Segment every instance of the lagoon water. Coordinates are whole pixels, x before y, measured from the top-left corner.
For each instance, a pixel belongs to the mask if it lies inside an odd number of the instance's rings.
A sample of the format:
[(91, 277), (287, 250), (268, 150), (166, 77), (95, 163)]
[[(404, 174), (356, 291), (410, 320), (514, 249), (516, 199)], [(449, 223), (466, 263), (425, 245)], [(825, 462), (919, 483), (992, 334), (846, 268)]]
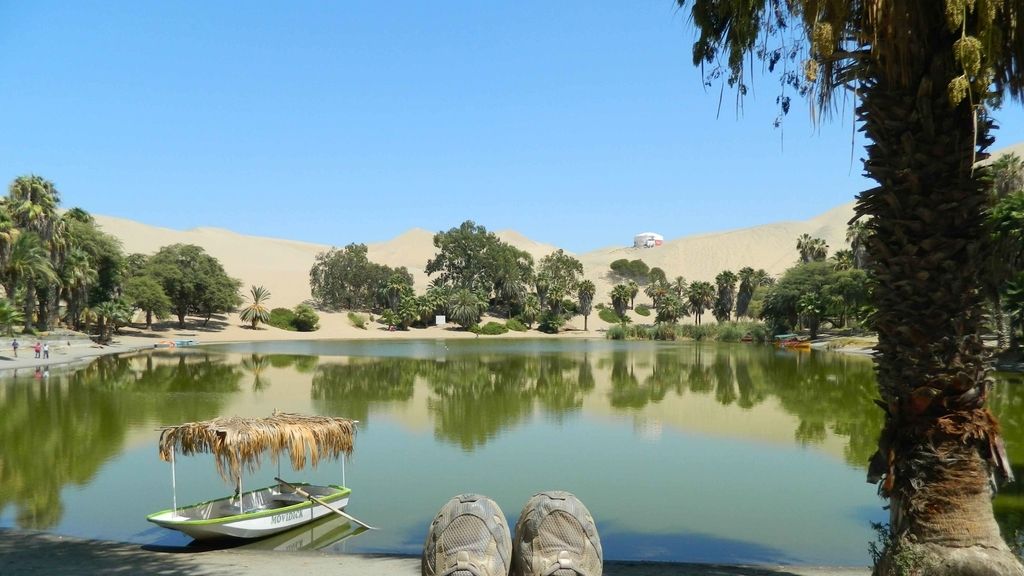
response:
[[(146, 523), (145, 514), (171, 507), (171, 467), (157, 458), (158, 427), (226, 415), (265, 416), (275, 410), (343, 416), (360, 420), (355, 453), (343, 468), (353, 495), (348, 511), (381, 529), (328, 545), (327, 551), (419, 554), (430, 519), (449, 497), (468, 490), (494, 497), (513, 526), (521, 507), (536, 490), (567, 489), (579, 495), (596, 518), (607, 558), (695, 562), (866, 565), (868, 542), (875, 538), (870, 523), (886, 521), (883, 503), (865, 480), (865, 463), (873, 450), (882, 417), (871, 401), (876, 395), (870, 359), (817, 352), (792, 352), (747, 345), (556, 340), (482, 340), (246, 343), (100, 358), (86, 367), (37, 378), (32, 374), (0, 380), (0, 526), (36, 529), (75, 536), (173, 546), (188, 543), (188, 538)], [(227, 495), (231, 490), (216, 473), (210, 456), (181, 458), (176, 469), (179, 504)], [(992, 405), (1003, 418), (1012, 460), (1021, 462), (1024, 396), (1019, 382), (998, 381)], [(328, 461), (315, 470), (293, 472), (283, 463), (284, 479), (340, 483), (342, 464)], [(257, 473), (245, 477), (243, 489), (273, 484), (279, 465), (267, 461)]]

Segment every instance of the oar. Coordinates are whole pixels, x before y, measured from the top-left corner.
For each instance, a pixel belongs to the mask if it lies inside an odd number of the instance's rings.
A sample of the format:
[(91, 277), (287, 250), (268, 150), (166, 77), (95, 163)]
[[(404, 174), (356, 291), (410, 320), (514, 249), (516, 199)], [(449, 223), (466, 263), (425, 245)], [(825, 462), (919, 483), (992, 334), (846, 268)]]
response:
[(373, 527), (350, 515), (317, 497), (310, 494), (302, 489), (287, 482), (276, 476), (275, 480), (292, 491), (301, 495), (316, 503), (325, 507), (333, 512), (358, 524), (370, 530), (377, 530), (378, 528)]

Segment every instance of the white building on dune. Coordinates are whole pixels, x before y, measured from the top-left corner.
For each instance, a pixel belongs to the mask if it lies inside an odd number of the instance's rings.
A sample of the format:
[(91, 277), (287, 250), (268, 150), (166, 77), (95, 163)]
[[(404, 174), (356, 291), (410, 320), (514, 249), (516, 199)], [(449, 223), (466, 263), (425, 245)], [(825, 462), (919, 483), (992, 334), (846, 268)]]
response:
[(651, 232), (643, 232), (634, 236), (634, 248), (651, 248), (662, 245), (664, 241), (663, 235)]

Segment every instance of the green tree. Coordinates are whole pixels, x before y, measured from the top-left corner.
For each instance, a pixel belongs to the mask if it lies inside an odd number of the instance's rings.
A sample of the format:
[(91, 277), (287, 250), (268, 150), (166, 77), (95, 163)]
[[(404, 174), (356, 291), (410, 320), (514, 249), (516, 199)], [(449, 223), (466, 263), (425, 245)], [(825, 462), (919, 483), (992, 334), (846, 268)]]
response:
[(364, 310), (380, 309), (387, 306), (383, 288), (397, 273), (410, 288), (413, 284), (413, 279), (410, 273), (403, 267), (395, 269), (369, 261), (367, 248), (365, 244), (352, 243), (339, 250), (334, 248), (317, 254), (310, 272), (310, 287), (313, 298), (320, 307), (330, 310)]
[(610, 266), (612, 278), (620, 282), (626, 282), (631, 280), (636, 282), (646, 284), (649, 278), (650, 270), (649, 266), (640, 259), (631, 260), (624, 259), (618, 259), (610, 263)]
[[(856, 215), (870, 217), (869, 269), (873, 280), (874, 325), (878, 332), (877, 377), (886, 420), (868, 476), (889, 500), (891, 541), (875, 569), (880, 574), (895, 574), (898, 552), (920, 552), (937, 564), (931, 575), (976, 572), (1024, 574), (1024, 568), (1001, 539), (991, 511), (991, 478), (1008, 479), (1013, 476), (1000, 443), (997, 421), (987, 409), (986, 353), (979, 334), (984, 315), (979, 280), (986, 243), (983, 209), (988, 195), (981, 170), (974, 167), (993, 140), (985, 104), (999, 104), (1006, 94), (1021, 100), (1024, 77), (1019, 70), (1024, 54), (1021, 2), (922, 2), (907, 0), (858, 0), (851, 2), (708, 0), (676, 0), (681, 8), (688, 8), (699, 34), (692, 51), (694, 63), (709, 66), (744, 94), (749, 59), (762, 58), (767, 69), (782, 71), (784, 84), (817, 101), (821, 110), (832, 110), (834, 93), (850, 88), (859, 99), (855, 112), (868, 142), (864, 172), (879, 185), (859, 194)], [(778, 97), (784, 111), (790, 106), (787, 93)]]
[(433, 242), (437, 250), (435, 257), (427, 261), (425, 272), (429, 275), (438, 275), (437, 281), (442, 285), (458, 289), (467, 289), (477, 293), (490, 295), (496, 280), (493, 267), (503, 243), (483, 226), (468, 219), (458, 227), (434, 235)]
[(616, 284), (610, 292), (610, 297), (612, 305), (617, 315), (621, 318), (625, 317), (630, 298), (630, 290), (628, 286), (624, 284)]
[(629, 280), (626, 284), (629, 291), (630, 305), (630, 309), (634, 309), (635, 305), (635, 298), (639, 292), (639, 286), (637, 282), (633, 280)]
[(524, 302), (520, 315), (521, 320), (529, 327), (532, 327), (533, 323), (539, 318), (542, 310), (538, 297), (534, 294), (528, 294)]
[(584, 280), (579, 283), (578, 288), (579, 313), (584, 316), (584, 331), (588, 331), (588, 318), (592, 310), (593, 298), (596, 292), (596, 286), (591, 280)]
[(241, 309), (240, 314), (240, 319), (244, 322), (249, 322), (252, 329), (256, 329), (260, 322), (266, 323), (270, 317), (270, 309), (266, 304), (272, 293), (263, 286), (256, 286), (254, 285), (250, 287), (250, 300), (249, 304)]
[[(60, 195), (53, 183), (39, 176), (30, 175), (17, 177), (10, 186), (6, 201), (14, 224), (23, 232), (30, 232), (38, 237), (40, 245), (49, 260), (51, 253), (51, 243), (58, 240), (62, 229), (57, 211), (60, 201)], [(46, 318), (42, 317), (38, 318), (38, 323), (33, 323), (38, 288), (47, 289), (50, 282), (56, 282), (56, 274), (43, 276), (30, 274), (22, 277), (26, 287), (23, 308), (26, 324), (45, 328)], [(51, 260), (51, 269), (57, 268)]]
[(292, 320), (292, 324), (298, 332), (309, 332), (317, 330), (319, 326), (319, 317), (315, 310), (307, 304), (298, 304), (294, 310), (294, 316)]
[(481, 315), (486, 308), (486, 302), (476, 294), (469, 290), (464, 288), (456, 290), (453, 294), (449, 307), (452, 321), (464, 328), (468, 328), (479, 323)]
[(510, 319), (513, 309), (522, 305), (528, 292), (528, 287), (532, 282), (534, 273), (532, 256), (528, 253), (505, 243), (501, 243), (492, 249), (490, 267), (490, 275), (493, 281), (493, 291), (496, 306), (506, 308), (507, 315)]
[(739, 283), (736, 300), (736, 317), (739, 318), (749, 316), (748, 311), (749, 306), (754, 296), (755, 291), (760, 287), (764, 285), (767, 278), (767, 273), (762, 269), (755, 270), (749, 266), (741, 269), (738, 274)]
[(726, 322), (731, 318), (736, 298), (736, 286), (738, 279), (737, 274), (727, 270), (719, 273), (715, 278), (716, 296), (713, 306), (713, 314), (718, 322)]
[(575, 293), (583, 272), (583, 267), (580, 261), (560, 249), (545, 256), (539, 261), (537, 271), (537, 278), (542, 280), (545, 286), (546, 294), (543, 300), (551, 311), (557, 315), (561, 315), (563, 301)]
[(809, 234), (803, 233), (797, 240), (796, 247), (798, 251), (801, 263), (805, 263), (824, 260), (827, 256), (827, 245), (823, 239), (811, 237)]
[(143, 311), (146, 316), (146, 329), (152, 329), (152, 318), (163, 319), (170, 313), (172, 304), (159, 282), (154, 277), (142, 275), (130, 278), (124, 283), (124, 298), (130, 305)]
[(8, 300), (4, 299), (0, 299), (0, 325), (3, 329), (5, 334), (8, 336), (13, 336), (13, 326), (24, 322), (22, 312)]
[(852, 250), (854, 259), (854, 267), (861, 269), (865, 268), (867, 263), (867, 247), (870, 240), (870, 230), (864, 220), (858, 220), (849, 224), (846, 234), (846, 240)]
[(171, 301), (172, 311), (177, 317), (179, 327), (184, 327), (186, 316), (190, 314), (203, 315), (207, 322), (212, 314), (226, 312), (235, 308), (241, 301), (238, 291), (241, 283), (227, 275), (219, 261), (208, 254), (199, 246), (184, 244), (175, 244), (162, 248), (148, 260), (146, 274), (157, 280)]
[[(16, 304), (15, 299), (18, 289), (23, 288), (23, 295), (33, 291), (37, 280), (51, 281), (56, 279), (57, 275), (38, 235), (33, 232), (26, 231), (18, 233), (13, 242), (3, 275), (5, 291), (12, 306)], [(23, 307), (22, 316), (27, 328), (31, 323)], [(27, 309), (28, 314), (33, 313), (34, 305)]]
[(667, 293), (661, 300), (657, 309), (656, 320), (657, 323), (663, 323), (676, 324), (680, 318), (688, 312), (684, 301), (673, 293)]
[(716, 294), (715, 286), (709, 282), (703, 281), (693, 281), (687, 288), (687, 298), (688, 308), (694, 316), (696, 325), (700, 325), (704, 311), (712, 307), (715, 300)]

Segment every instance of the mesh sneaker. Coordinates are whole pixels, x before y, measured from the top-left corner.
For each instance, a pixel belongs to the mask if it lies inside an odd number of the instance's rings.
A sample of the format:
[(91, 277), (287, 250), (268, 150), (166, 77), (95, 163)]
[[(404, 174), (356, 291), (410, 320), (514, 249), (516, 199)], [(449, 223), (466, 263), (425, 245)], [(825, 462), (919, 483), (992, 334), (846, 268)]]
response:
[(603, 558), (601, 545), (595, 524), (589, 511), (573, 494), (563, 491), (549, 491), (536, 494), (527, 502), (516, 525), (511, 576), (601, 576)]
[(437, 514), (430, 526), (424, 547), (421, 565), (422, 576), (507, 576), (511, 558), (511, 540), (508, 525), (500, 508), (492, 499), (476, 494), (461, 494), (448, 501)]

